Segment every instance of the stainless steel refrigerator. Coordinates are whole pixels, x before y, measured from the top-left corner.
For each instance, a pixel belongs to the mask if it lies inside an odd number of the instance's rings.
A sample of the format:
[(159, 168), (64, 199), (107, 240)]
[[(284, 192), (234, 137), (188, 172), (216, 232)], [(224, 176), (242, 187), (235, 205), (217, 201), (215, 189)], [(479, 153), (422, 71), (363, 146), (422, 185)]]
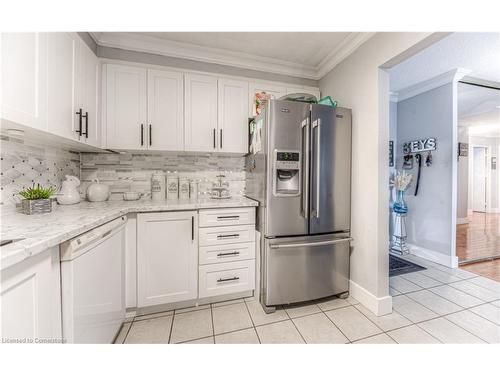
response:
[(246, 184), (247, 196), (259, 201), (257, 225), (261, 238), (260, 267), (261, 271), (260, 288), (262, 305), (267, 312), (272, 312), (277, 305), (301, 302), (339, 294), (347, 297), (349, 277), (351, 160), (351, 110), (343, 108), (332, 108), (328, 106), (270, 99), (252, 126), (252, 150), (246, 158), (247, 178)]

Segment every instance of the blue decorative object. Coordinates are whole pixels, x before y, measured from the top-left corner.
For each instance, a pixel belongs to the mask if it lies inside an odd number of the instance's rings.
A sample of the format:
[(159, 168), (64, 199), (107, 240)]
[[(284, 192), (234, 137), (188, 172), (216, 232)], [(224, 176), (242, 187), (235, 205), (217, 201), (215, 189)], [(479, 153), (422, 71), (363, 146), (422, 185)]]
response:
[(396, 200), (393, 205), (393, 209), (395, 213), (401, 214), (405, 214), (408, 212), (408, 208), (406, 203), (404, 199), (404, 191), (402, 190), (397, 190), (397, 195)]

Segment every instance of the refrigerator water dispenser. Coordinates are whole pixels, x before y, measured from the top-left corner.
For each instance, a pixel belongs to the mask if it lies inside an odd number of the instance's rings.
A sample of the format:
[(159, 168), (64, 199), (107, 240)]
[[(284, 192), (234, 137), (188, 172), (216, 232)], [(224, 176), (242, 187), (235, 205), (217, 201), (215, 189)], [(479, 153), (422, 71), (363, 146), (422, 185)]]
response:
[(274, 154), (274, 167), (273, 171), (274, 187), (274, 196), (296, 196), (300, 195), (300, 175), (301, 177), (300, 168), (300, 152), (296, 151), (288, 151), (276, 150)]

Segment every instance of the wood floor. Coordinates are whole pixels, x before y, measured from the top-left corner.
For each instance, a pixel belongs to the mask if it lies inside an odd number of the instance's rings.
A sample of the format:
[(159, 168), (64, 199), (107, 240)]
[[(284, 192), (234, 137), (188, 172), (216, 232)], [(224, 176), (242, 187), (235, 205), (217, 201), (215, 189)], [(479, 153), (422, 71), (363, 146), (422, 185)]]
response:
[(495, 260), (485, 261), (482, 262), (469, 264), (465, 265), (461, 265), (460, 268), (465, 270), (482, 276), (500, 282), (500, 258)]
[[(469, 223), (457, 225), (457, 255), (460, 261), (496, 256), (500, 256), (500, 214), (496, 213), (483, 213), (475, 212), (468, 216)], [(500, 281), (500, 260), (495, 260), (460, 266), (469, 271), (495, 280)]]

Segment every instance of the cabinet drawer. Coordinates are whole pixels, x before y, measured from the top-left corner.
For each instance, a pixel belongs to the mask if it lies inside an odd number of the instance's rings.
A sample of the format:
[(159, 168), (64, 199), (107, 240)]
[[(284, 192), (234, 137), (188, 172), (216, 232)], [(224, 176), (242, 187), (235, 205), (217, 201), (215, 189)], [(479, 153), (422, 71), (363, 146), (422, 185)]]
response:
[(201, 210), (199, 214), (199, 223), (200, 227), (222, 226), (233, 225), (255, 224), (255, 207), (244, 207), (242, 208), (218, 209)]
[(207, 246), (225, 244), (248, 242), (255, 242), (255, 229), (254, 225), (241, 225), (239, 226), (215, 227), (199, 228), (199, 242), (200, 246)]
[(235, 261), (246, 260), (255, 258), (255, 242), (249, 242), (247, 243), (241, 243), (220, 245), (208, 246), (203, 246), (199, 248), (199, 265), (208, 264), (221, 263), (231, 261)]
[(255, 260), (246, 260), (248, 261), (231, 262), (219, 264), (205, 265), (199, 267), (199, 297), (202, 298), (246, 291), (255, 289)]

